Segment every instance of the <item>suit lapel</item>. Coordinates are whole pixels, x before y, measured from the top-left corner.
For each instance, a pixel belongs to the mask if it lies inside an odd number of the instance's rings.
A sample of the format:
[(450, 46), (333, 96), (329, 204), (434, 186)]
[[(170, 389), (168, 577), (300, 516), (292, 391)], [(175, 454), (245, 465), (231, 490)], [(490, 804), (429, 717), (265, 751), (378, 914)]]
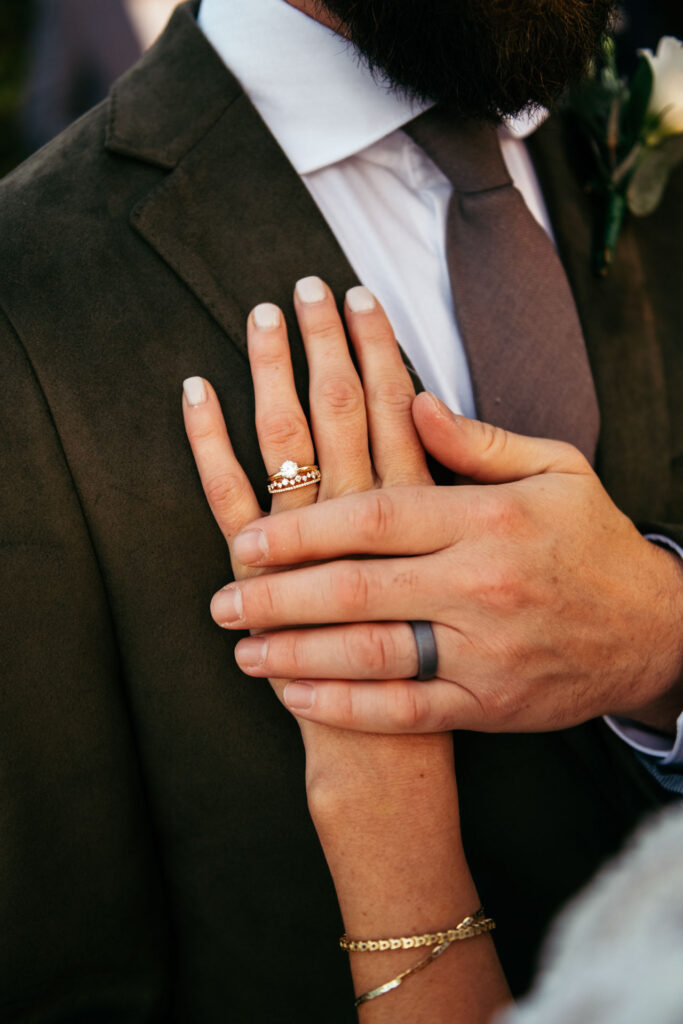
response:
[(590, 175), (586, 168), (581, 140), (572, 135), (570, 126), (555, 116), (529, 139), (529, 148), (540, 179), (562, 259), (577, 303), (601, 408), (602, 422), (597, 469), (616, 503), (635, 519), (644, 518), (649, 510), (662, 504), (669, 478), (669, 425), (665, 397), (665, 381), (655, 316), (644, 280), (643, 259), (639, 246), (637, 221), (627, 221), (620, 239), (615, 262), (608, 277), (599, 279), (591, 271), (592, 228), (596, 210), (583, 185)]
[(246, 353), (245, 324), (249, 310), (264, 299), (280, 304), (285, 311), (291, 309), (293, 284), (298, 278), (315, 273), (324, 278), (339, 298), (357, 280), (335, 239), (304, 186), (246, 97), (241, 94), (178, 166), (132, 213), (132, 224), (188, 285), (238, 346)]
[[(300, 384), (306, 382), (306, 361), (291, 306), (295, 280), (314, 273), (325, 279), (339, 300), (358, 280), (310, 195), (249, 100), (200, 32), (194, 20), (195, 4), (179, 7), (162, 43), (146, 66), (139, 64), (137, 74), (118, 83), (107, 145), (115, 151), (170, 170), (131, 210), (131, 224), (183, 281), (246, 357), (246, 318), (252, 307), (263, 300), (280, 304), (288, 317), (294, 369)], [(139, 120), (137, 93), (150, 94), (150, 81), (156, 82), (158, 94), (165, 99), (158, 112), (147, 110), (144, 120)], [(204, 96), (201, 112), (196, 110), (197, 101)], [(173, 93), (173, 102), (167, 102), (169, 88)]]

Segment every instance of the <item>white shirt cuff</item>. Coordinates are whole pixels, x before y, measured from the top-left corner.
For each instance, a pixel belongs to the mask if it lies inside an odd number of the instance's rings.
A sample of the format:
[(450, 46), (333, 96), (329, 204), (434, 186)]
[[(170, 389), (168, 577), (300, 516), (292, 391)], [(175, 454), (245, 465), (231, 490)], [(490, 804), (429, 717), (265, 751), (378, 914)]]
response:
[(677, 719), (677, 730), (674, 738), (650, 729), (646, 726), (628, 719), (624, 719), (611, 716), (605, 716), (604, 720), (610, 729), (634, 750), (655, 758), (662, 767), (683, 768), (683, 711)]
[[(640, 753), (656, 758), (661, 767), (683, 768), (683, 711), (677, 719), (677, 729), (675, 739), (650, 729), (646, 726), (630, 720), (605, 715), (604, 721), (612, 731), (631, 747)], [(683, 549), (670, 538), (662, 535), (645, 533), (644, 537), (652, 542), (665, 546), (683, 558)]]
[(665, 546), (683, 558), (683, 548), (670, 538), (664, 535), (652, 534), (643, 534), (644, 538), (654, 543)]

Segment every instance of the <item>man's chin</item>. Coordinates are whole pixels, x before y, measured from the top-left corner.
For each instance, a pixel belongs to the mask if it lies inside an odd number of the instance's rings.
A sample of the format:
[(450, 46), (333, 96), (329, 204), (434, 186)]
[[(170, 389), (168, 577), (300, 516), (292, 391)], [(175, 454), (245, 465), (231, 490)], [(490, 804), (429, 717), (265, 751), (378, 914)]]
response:
[(440, 0), (326, 0), (317, 5), (319, 11), (341, 28), (373, 70), (392, 83), (393, 87), (410, 98), (447, 104), (458, 118), (497, 121), (503, 116), (515, 116), (529, 108), (551, 106), (571, 82), (580, 76), (596, 53), (610, 21), (614, 0), (512, 0), (502, 10), (499, 0), (460, 0), (446, 5)]

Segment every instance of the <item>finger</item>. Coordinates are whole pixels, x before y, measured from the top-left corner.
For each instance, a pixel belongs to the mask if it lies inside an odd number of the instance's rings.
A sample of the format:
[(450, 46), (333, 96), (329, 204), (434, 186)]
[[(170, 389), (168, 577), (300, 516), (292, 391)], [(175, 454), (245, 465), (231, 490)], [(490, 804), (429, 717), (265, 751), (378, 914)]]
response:
[(320, 500), (352, 491), (365, 490), (374, 486), (374, 477), (369, 453), (365, 401), (361, 383), (352, 361), (344, 329), (332, 293), (320, 278), (310, 277), (298, 281), (295, 290), (295, 307), (308, 361), (310, 386), (310, 417), (321, 473)]
[(432, 482), (427, 466), (424, 450), (415, 426), (411, 411), (415, 393), (411, 379), (403, 360), (392, 328), (381, 305), (367, 288), (360, 286), (347, 291), (345, 303), (345, 317), (360, 369), (364, 389), (373, 464), (383, 486), (390, 486)]
[(431, 393), (424, 393), (416, 397), (413, 406), (413, 417), (423, 445), (439, 462), (460, 474), (482, 483), (506, 483), (549, 472), (580, 473), (591, 473), (590, 464), (576, 448), (565, 442), (519, 435), (477, 420), (472, 420), (455, 414)]
[(215, 519), (228, 545), (244, 525), (260, 515), (259, 506), (250, 483), (234, 453), (215, 392), (208, 382), (199, 377), (187, 378), (183, 385), (183, 412), (187, 435), (191, 446), (205, 495)]
[(342, 681), (291, 682), (284, 690), (283, 703), (300, 718), (344, 729), (376, 733), (391, 733), (395, 734), (443, 732), (455, 729), (487, 731), (481, 708), (474, 694), (455, 683), (437, 678), (428, 682), (403, 680), (358, 683)]
[(466, 516), (470, 516), (476, 504), (481, 503), (480, 488), (462, 486), (458, 488), (408, 487), (376, 490), (356, 495), (349, 495), (305, 509), (249, 524), (235, 541), (240, 560), (253, 565), (288, 565), (319, 560), (327, 560), (357, 554), (394, 555), (419, 555), (439, 550), (455, 542), (462, 536)]
[(323, 627), (316, 629), (300, 629), (259, 635), (240, 641), (235, 650), (235, 657), (241, 669), (248, 675), (265, 678), (272, 676), (291, 679), (299, 678), (382, 679), (410, 678), (418, 674), (417, 650), (413, 633), (407, 622), (375, 622), (341, 626)]
[[(438, 595), (443, 593), (443, 559), (427, 555), (426, 558), (340, 561), (279, 573), (273, 573), (228, 586), (214, 595), (211, 607), (212, 616), (219, 625), (232, 629), (270, 629), (304, 624), (423, 619), (429, 621), (439, 621), (443, 611)], [(456, 596), (451, 588), (448, 597), (450, 619), (467, 610), (459, 608)], [(417, 601), (418, 586), (421, 598)]]
[[(285, 321), (279, 307), (269, 303), (263, 303), (255, 308), (249, 316), (247, 330), (249, 359), (254, 389), (256, 428), (263, 460), (269, 475), (278, 472), (284, 461), (293, 461), (302, 466), (312, 464), (314, 460), (314, 449), (308, 424), (299, 400), (295, 385)], [(317, 487), (314, 485), (273, 495), (271, 512), (308, 505), (315, 500)]]

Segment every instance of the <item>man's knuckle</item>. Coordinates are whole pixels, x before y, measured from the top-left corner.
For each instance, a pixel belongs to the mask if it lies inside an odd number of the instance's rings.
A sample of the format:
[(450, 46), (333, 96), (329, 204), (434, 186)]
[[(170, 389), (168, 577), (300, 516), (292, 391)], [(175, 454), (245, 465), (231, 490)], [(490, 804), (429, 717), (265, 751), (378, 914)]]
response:
[(369, 587), (367, 577), (359, 565), (354, 563), (349, 563), (344, 566), (338, 584), (338, 594), (340, 606), (344, 614), (351, 615), (362, 611), (367, 607), (369, 595)]
[(276, 577), (266, 575), (259, 578), (260, 585), (259, 589), (255, 591), (254, 595), (258, 602), (258, 606), (267, 617), (269, 621), (276, 615), (276, 611), (278, 607), (278, 600), (277, 587), (275, 583)]
[(293, 528), (294, 538), (294, 550), (297, 552), (305, 552), (310, 545), (310, 539), (307, 534), (307, 532), (301, 520), (298, 516), (295, 516), (291, 525)]
[(518, 711), (519, 700), (515, 689), (508, 683), (501, 683), (482, 698), (482, 703), (485, 709), (487, 720), (494, 722), (499, 726), (503, 726), (512, 720)]
[(586, 458), (580, 450), (570, 443), (565, 441), (556, 441), (556, 457), (555, 462), (559, 463), (563, 466), (576, 472), (584, 471), (588, 473), (591, 469), (590, 464)]
[(485, 602), (490, 608), (505, 612), (518, 607), (520, 600), (521, 581), (518, 574), (512, 567), (503, 564), (490, 568), (485, 581), (483, 591)]
[(395, 684), (389, 689), (388, 694), (387, 718), (391, 725), (393, 730), (399, 733), (406, 733), (418, 731), (424, 727), (426, 718), (426, 704), (415, 685), (409, 682)]
[(321, 383), (318, 394), (320, 399), (330, 410), (336, 414), (355, 415), (364, 409), (364, 398), (362, 390), (359, 384), (345, 377), (340, 376), (329, 378)]
[(260, 630), (276, 625), (278, 604), (277, 596), (272, 589), (271, 575), (263, 575), (251, 578), (249, 586), (242, 587), (242, 620), (248, 623), (249, 628)]
[(292, 675), (296, 676), (301, 674), (307, 660), (308, 647), (305, 638), (300, 634), (295, 631), (283, 642), (283, 659)]
[(462, 581), (463, 594), (470, 603), (488, 613), (493, 613), (497, 615), (510, 613), (520, 605), (520, 592), (524, 586), (523, 576), (514, 565), (502, 561), (497, 563), (492, 561), (468, 574)]
[(391, 498), (383, 490), (366, 494), (363, 500), (357, 503), (350, 516), (350, 529), (352, 534), (360, 542), (359, 546), (365, 546), (386, 538), (392, 531), (394, 519), (394, 508)]
[(503, 429), (486, 422), (480, 421), (480, 430), (481, 434), (480, 447), (480, 452), (483, 457), (492, 458), (497, 458), (503, 454), (508, 442), (508, 433)]
[[(520, 678), (520, 674), (529, 669), (534, 660), (533, 655), (524, 639), (515, 629), (503, 627), (496, 639), (494, 658), (500, 674), (500, 678), (509, 681)], [(509, 684), (505, 692), (512, 692)]]
[(385, 626), (370, 626), (370, 641), (374, 654), (374, 668), (377, 675), (384, 677), (394, 674), (395, 670), (396, 655), (395, 646), (390, 632)]
[(484, 511), (488, 528), (500, 534), (511, 534), (520, 532), (524, 525), (526, 518), (525, 510), (520, 502), (508, 491), (496, 491), (488, 496), (484, 506)]
[(349, 654), (357, 664), (363, 665), (363, 672), (370, 678), (384, 678), (390, 670), (393, 663), (393, 644), (386, 628), (372, 624), (359, 627), (355, 638), (349, 637)]
[(353, 729), (362, 728), (366, 711), (363, 688), (356, 683), (348, 683), (339, 688), (337, 704), (338, 714), (338, 722), (344, 727)]

